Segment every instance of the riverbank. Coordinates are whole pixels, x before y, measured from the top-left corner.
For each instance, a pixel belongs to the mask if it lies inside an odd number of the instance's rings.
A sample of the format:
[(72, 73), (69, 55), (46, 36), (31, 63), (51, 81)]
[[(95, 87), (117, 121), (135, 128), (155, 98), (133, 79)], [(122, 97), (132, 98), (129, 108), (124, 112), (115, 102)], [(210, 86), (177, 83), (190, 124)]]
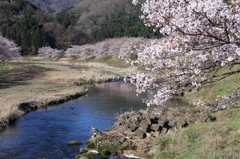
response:
[[(238, 140), (240, 133), (240, 128), (239, 124), (240, 120), (240, 102), (239, 97), (231, 98), (232, 102), (221, 100), (216, 101), (216, 96), (231, 95), (233, 91), (239, 92), (240, 69), (240, 65), (234, 65), (236, 66), (217, 69), (217, 71), (211, 72), (207, 75), (211, 77), (214, 73), (214, 78), (208, 81), (199, 89), (188, 88), (185, 90), (183, 99), (191, 105), (188, 109), (168, 109), (167, 111), (163, 108), (157, 108), (152, 110), (148, 109), (135, 112), (127, 112), (119, 115), (118, 120), (114, 125), (112, 131), (106, 133), (102, 132), (89, 140), (88, 150), (94, 149), (103, 155), (113, 155), (138, 156), (142, 158), (166, 159), (173, 158), (194, 158), (199, 159), (204, 158), (208, 159), (221, 158), (239, 158), (240, 154), (240, 144)], [(220, 102), (223, 102), (229, 109), (218, 111), (209, 111), (211, 107)], [(202, 106), (203, 105), (195, 106), (192, 104), (199, 100), (205, 103), (210, 103), (210, 105)], [(77, 159), (84, 155), (84, 152), (75, 158)]]
[[(239, 141), (238, 142), (240, 128), (239, 123), (240, 112), (239, 108), (235, 108), (218, 112), (204, 118), (207, 113), (204, 111), (204, 107), (195, 107), (188, 110), (175, 110), (167, 111), (162, 114), (160, 108), (151, 111), (148, 109), (137, 112), (127, 112), (118, 116), (119, 121), (115, 125), (114, 129), (108, 133), (104, 133), (104, 138), (117, 139), (119, 145), (124, 149), (118, 154), (135, 155), (144, 158), (148, 158), (150, 153), (150, 158), (210, 158), (237, 158), (240, 156)], [(46, 60), (32, 59), (27, 61), (11, 63), (2, 70), (0, 79), (1, 83), (0, 95), (1, 103), (0, 113), (3, 127), (7, 125), (9, 121), (14, 120), (20, 117), (25, 113), (35, 109), (36, 106), (52, 104), (65, 101), (86, 93), (86, 84), (111, 80), (117, 77), (110, 74), (115, 73), (123, 76), (136, 71), (126, 66), (114, 66), (115, 63), (111, 64), (102, 63), (98, 61), (85, 62), (76, 60), (63, 59), (57, 60)], [(189, 102), (193, 102), (200, 99), (206, 102), (214, 102), (214, 97), (217, 95), (231, 94), (232, 89), (239, 90), (239, 73), (231, 75), (228, 71), (239, 71), (239, 65), (232, 68), (225, 68), (218, 71), (216, 75), (224, 73), (228, 75), (224, 79), (206, 84), (199, 90), (187, 90), (183, 99)], [(78, 70), (65, 67), (70, 65), (76, 67), (89, 67), (90, 69), (86, 68)], [(160, 118), (159, 114), (167, 118)], [(108, 156), (110, 151), (105, 151)], [(199, 120), (201, 115), (203, 120)], [(102, 70), (107, 71), (103, 74)], [(136, 124), (136, 118), (139, 125)]]
[[(113, 65), (109, 69), (106, 64), (95, 63), (91, 63), (91, 68), (75, 69), (71, 69), (70, 67), (62, 66), (63, 65), (73, 64), (73, 63), (67, 61), (57, 62), (35, 61), (26, 60), (24, 61), (12, 62), (5, 66), (1, 68), (0, 83), (0, 99), (1, 103), (0, 112), (0, 130), (7, 126), (10, 122), (15, 120), (19, 118), (28, 112), (36, 109), (40, 106), (45, 106), (51, 104), (55, 104), (69, 100), (80, 96), (86, 94), (87, 90), (86, 85), (95, 83), (99, 83), (114, 80), (117, 76), (103, 71), (108, 69), (112, 71)], [(128, 73), (128, 68), (122, 69), (114, 67), (120, 70), (115, 73), (121, 73), (121, 71)], [(74, 62), (74, 66), (82, 67), (81, 63), (75, 63)]]

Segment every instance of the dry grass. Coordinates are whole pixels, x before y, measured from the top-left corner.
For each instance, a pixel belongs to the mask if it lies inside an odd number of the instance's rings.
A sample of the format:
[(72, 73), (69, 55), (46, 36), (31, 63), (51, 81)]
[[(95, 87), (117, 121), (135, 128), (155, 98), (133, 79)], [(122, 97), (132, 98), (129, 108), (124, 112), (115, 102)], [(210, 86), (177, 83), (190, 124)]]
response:
[(1, 69), (0, 74), (0, 129), (7, 124), (9, 120), (15, 119), (23, 115), (25, 113), (18, 110), (19, 104), (33, 101), (47, 103), (51, 101), (58, 100), (67, 96), (86, 91), (84, 86), (76, 86), (76, 83), (80, 81), (85, 81), (85, 85), (89, 81), (96, 82), (103, 81), (116, 78), (114, 77), (116, 76), (108, 74), (104, 74), (98, 69), (85, 69), (79, 70), (66, 67), (58, 65), (46, 64), (48, 63), (42, 64), (38, 62), (17, 62), (9, 64), (7, 69)]

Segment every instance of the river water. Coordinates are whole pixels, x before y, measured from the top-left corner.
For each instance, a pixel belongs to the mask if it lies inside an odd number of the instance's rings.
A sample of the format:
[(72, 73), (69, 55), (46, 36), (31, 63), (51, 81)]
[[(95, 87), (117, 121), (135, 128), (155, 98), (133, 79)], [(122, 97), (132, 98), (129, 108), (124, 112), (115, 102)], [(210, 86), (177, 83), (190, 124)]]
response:
[[(94, 126), (103, 132), (105, 128), (110, 128), (116, 120), (117, 114), (127, 111), (145, 109), (147, 104), (142, 103), (141, 98), (152, 98), (153, 94), (150, 92), (141, 95), (137, 97), (135, 91), (129, 91), (133, 86), (127, 83), (119, 82), (112, 82), (90, 86), (89, 91), (85, 96), (62, 104), (49, 106), (46, 108), (41, 108), (34, 112), (29, 113), (2, 131), (0, 131), (0, 159), (73, 159), (78, 153), (79, 146), (70, 146), (66, 144), (71, 141), (77, 140), (83, 143), (80, 147), (86, 147), (86, 141), (91, 137), (91, 126)], [(168, 105), (173, 106), (180, 105), (176, 102), (169, 102)], [(73, 106), (73, 109), (69, 108)]]

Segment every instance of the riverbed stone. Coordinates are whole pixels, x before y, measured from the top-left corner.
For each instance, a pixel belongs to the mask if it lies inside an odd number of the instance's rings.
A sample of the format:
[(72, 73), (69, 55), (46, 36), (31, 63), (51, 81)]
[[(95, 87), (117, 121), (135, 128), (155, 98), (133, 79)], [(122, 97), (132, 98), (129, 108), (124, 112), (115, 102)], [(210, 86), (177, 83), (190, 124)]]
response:
[(69, 145), (79, 145), (83, 144), (79, 141), (72, 141), (67, 144)]

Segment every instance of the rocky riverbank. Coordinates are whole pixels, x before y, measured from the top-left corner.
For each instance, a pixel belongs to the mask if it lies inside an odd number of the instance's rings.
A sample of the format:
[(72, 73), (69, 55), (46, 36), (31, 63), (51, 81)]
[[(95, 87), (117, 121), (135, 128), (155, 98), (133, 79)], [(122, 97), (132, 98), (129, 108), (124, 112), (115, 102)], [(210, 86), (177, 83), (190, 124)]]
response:
[(110, 132), (99, 132), (95, 127), (93, 130), (93, 134), (89, 141), (88, 145), (85, 150), (81, 150), (80, 154), (75, 158), (78, 159), (84, 156), (93, 159), (87, 150), (97, 150), (101, 155), (105, 157), (114, 156), (124, 156), (128, 157), (132, 156), (137, 156), (141, 158), (151, 158), (156, 152), (161, 150), (161, 146), (156, 142), (159, 138), (171, 135), (176, 131), (186, 127), (190, 125), (198, 123), (212, 122), (216, 119), (207, 114), (199, 110), (192, 108), (168, 108), (158, 107), (153, 109), (148, 108), (145, 110), (126, 112), (118, 116), (118, 121), (114, 123), (113, 128)]

